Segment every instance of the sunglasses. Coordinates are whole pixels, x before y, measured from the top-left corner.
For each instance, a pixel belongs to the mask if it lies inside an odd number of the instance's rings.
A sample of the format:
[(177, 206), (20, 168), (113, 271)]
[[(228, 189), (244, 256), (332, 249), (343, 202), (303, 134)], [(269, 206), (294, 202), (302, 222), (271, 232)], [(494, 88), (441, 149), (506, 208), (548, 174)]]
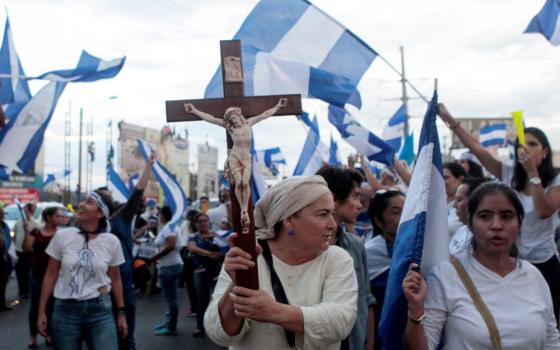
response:
[(400, 189), (396, 188), (380, 188), (382, 189), (378, 189), (375, 193), (375, 195), (382, 195), (386, 193), (393, 192), (401, 192)]

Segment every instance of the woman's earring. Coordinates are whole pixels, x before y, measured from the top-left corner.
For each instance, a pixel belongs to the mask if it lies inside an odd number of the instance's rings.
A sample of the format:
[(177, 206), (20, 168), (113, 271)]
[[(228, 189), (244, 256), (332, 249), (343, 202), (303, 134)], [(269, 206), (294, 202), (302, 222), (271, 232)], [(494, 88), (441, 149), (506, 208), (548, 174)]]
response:
[(295, 232), (293, 228), (288, 229), (288, 233), (287, 231), (288, 236), (290, 236), (290, 237), (295, 235)]

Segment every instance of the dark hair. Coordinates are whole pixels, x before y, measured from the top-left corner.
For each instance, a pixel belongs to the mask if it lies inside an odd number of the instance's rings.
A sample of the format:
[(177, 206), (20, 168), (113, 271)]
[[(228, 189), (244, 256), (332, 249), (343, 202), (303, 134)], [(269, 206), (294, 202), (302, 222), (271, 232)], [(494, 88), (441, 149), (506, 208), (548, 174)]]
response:
[(462, 181), (462, 185), (463, 184), (469, 185), (468, 186), (467, 194), (466, 192), (467, 197), (470, 197), (473, 192), (484, 183), (492, 181), (490, 178), (484, 177), (467, 177)]
[(447, 168), (452, 175), (456, 178), (463, 177), (463, 178), (467, 177), (467, 174), (464, 168), (456, 161), (451, 161), (453, 162), (448, 162), (444, 164), (444, 168)]
[(199, 213), (200, 212), (194, 209), (192, 209), (188, 211), (185, 217), (186, 220), (189, 220), (190, 230), (192, 232), (198, 231), (197, 230), (195, 224), (195, 219), (196, 217)]
[[(94, 192), (98, 194), (103, 200), (107, 206), (109, 210), (109, 216), (113, 216), (112, 215), (114, 211), (115, 207), (112, 197), (110, 193), (106, 187), (100, 187), (93, 191)], [(105, 219), (109, 220), (111, 218), (109, 217)]]
[(378, 235), (383, 233), (381, 228), (377, 224), (375, 218), (379, 220), (383, 220), (383, 213), (389, 205), (390, 199), (397, 196), (401, 196), (405, 197), (404, 193), (397, 189), (391, 189), (382, 193), (376, 194), (374, 196), (370, 202), (368, 210), (368, 216), (373, 226), (374, 236)]
[(34, 207), (35, 207), (34, 203), (30, 202), (28, 204), (27, 202), (24, 206), (24, 209), (28, 210)]
[(483, 199), (488, 196), (499, 193), (503, 194), (513, 206), (516, 212), (520, 227), (521, 226), (525, 213), (523, 206), (518, 197), (511, 187), (499, 182), (489, 182), (483, 184), (479, 187), (470, 195), (468, 203), (469, 224), (472, 224), (473, 218), (475, 213)]
[[(98, 227), (97, 232), (105, 232), (108, 228), (108, 221), (111, 217), (114, 211), (114, 204), (111, 197), (110, 193), (106, 187), (100, 187), (93, 191), (94, 192), (98, 194), (103, 200), (107, 206), (109, 210), (109, 217), (101, 217), (98, 222)], [(100, 207), (99, 210), (101, 211)]]
[(168, 206), (163, 206), (160, 211), (160, 216), (164, 219), (166, 223), (170, 221), (172, 219), (173, 213), (170, 207)]
[(467, 172), (467, 176), (470, 177), (475, 177), (479, 178), (484, 176), (483, 170), (481, 166), (475, 162), (469, 159), (466, 159), (467, 164), (468, 162), (469, 167), (469, 171)]
[(52, 217), (60, 208), (61, 207), (51, 206), (44, 209), (43, 210), (41, 214), (42, 220), (46, 223), (48, 218)]
[(199, 202), (204, 199), (208, 201), (209, 201), (209, 197), (207, 196), (202, 196), (199, 198)]
[[(483, 199), (488, 196), (499, 193), (503, 194), (513, 206), (516, 212), (519, 225), (521, 227), (525, 212), (522, 204), (517, 195), (511, 187), (499, 182), (488, 182), (479, 186), (469, 197), (468, 206), (469, 226), (472, 226), (473, 218), (475, 213)], [(511, 248), (509, 255), (516, 258), (518, 254), (518, 250), (514, 242)], [(476, 251), (476, 243), (474, 239), (474, 231), (471, 246), (472, 244), (473, 251)]]
[(347, 169), (342, 169), (330, 166), (324, 166), (317, 171), (316, 175), (322, 176), (327, 183), (329, 189), (332, 193), (335, 201), (342, 202), (348, 198), (355, 186), (360, 186), (364, 179), (357, 170)]
[[(525, 133), (533, 135), (546, 150), (547, 148), (547, 155), (542, 161), (537, 170), (541, 179), (543, 188), (545, 188), (550, 184), (557, 174), (557, 170), (554, 168), (552, 158), (552, 150), (548, 139), (542, 130), (534, 127), (529, 127), (524, 129)], [(516, 138), (515, 147), (515, 161), (514, 173), (511, 185), (518, 191), (523, 191), (525, 185), (528, 179), (528, 175), (520, 162), (517, 161), (518, 157), (519, 140)]]

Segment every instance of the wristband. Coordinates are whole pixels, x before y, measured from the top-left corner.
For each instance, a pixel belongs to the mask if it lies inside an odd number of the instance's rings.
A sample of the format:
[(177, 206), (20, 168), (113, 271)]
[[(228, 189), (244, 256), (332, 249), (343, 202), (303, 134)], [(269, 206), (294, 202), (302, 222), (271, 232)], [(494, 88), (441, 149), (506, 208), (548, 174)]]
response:
[(117, 307), (117, 315), (126, 315), (126, 308), (124, 307)]

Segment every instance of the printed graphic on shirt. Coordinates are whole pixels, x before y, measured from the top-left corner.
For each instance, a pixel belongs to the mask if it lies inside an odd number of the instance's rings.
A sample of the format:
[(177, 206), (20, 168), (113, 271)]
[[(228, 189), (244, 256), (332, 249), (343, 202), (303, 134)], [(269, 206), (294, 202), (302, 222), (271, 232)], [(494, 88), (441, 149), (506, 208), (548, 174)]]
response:
[(71, 295), (77, 294), (80, 295), (84, 287), (88, 281), (96, 276), (94, 269), (92, 260), (94, 256), (94, 252), (87, 247), (83, 247), (78, 253), (78, 260), (76, 264), (70, 270), (71, 274), (71, 278), (69, 284), (71, 291)]

